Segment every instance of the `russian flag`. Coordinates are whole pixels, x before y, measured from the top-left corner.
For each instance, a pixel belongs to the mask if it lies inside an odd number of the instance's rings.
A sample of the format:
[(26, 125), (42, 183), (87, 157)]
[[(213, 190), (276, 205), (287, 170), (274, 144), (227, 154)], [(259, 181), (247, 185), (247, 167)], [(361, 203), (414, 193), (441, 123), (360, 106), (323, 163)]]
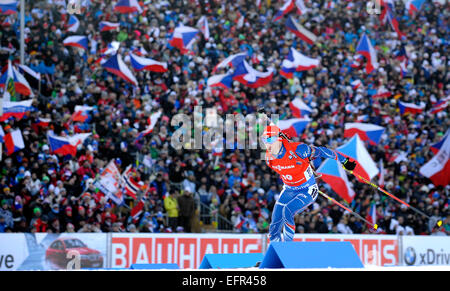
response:
[(203, 34), (205, 39), (208, 40), (210, 37), (210, 33), (209, 28), (208, 21), (206, 16), (202, 16), (197, 23), (197, 26)]
[(145, 70), (153, 72), (158, 72), (163, 73), (168, 71), (168, 67), (167, 63), (159, 62), (149, 58), (146, 58), (138, 56), (132, 53), (130, 53), (130, 60), (131, 66), (135, 69), (133, 70), (140, 71)]
[(176, 27), (173, 33), (172, 37), (169, 41), (169, 44), (174, 47), (178, 48), (182, 54), (184, 54), (188, 52), (191, 48), (195, 40), (196, 35), (199, 33), (199, 30), (188, 26), (181, 25), (181, 26)]
[(77, 35), (73, 35), (75, 36), (70, 36), (63, 40), (63, 45), (66, 46), (71, 46), (79, 48), (86, 50), (88, 50), (88, 38), (85, 36)]
[(335, 149), (345, 156), (351, 158), (355, 161), (357, 165), (354, 171), (356, 173), (368, 180), (370, 180), (374, 177), (378, 175), (379, 170), (376, 164), (373, 160), (368, 152), (358, 134), (356, 134), (345, 144)]
[(114, 10), (115, 12), (124, 13), (130, 13), (137, 12), (141, 13), (143, 12), (137, 0), (119, 0), (117, 4), (114, 6)]
[(316, 172), (322, 174), (321, 179), (326, 183), (342, 198), (350, 204), (354, 198), (355, 194), (351, 184), (348, 179), (347, 175), (342, 166), (338, 161), (331, 159), (326, 159), (320, 166)]
[(8, 133), (4, 136), (4, 140), (7, 151), (7, 155), (10, 155), (17, 151), (21, 151), (20, 150), (25, 148), (24, 142), (21, 131), (18, 129)]
[(77, 148), (78, 145), (83, 143), (85, 139), (91, 135), (91, 133), (84, 133), (80, 134), (77, 134), (71, 137), (66, 137), (56, 136), (52, 134), (47, 134), (47, 137), (52, 154), (53, 153), (64, 155), (76, 156)]
[(277, 13), (275, 14), (273, 20), (271, 21), (275, 22), (282, 18), (285, 15), (291, 11), (295, 6), (295, 1), (293, 0), (287, 0)]
[(408, 11), (410, 15), (413, 15), (414, 13), (419, 11), (426, 0), (409, 0), (406, 4), (405, 6)]
[(311, 119), (307, 117), (305, 118), (295, 118), (284, 120), (279, 120), (277, 124), (281, 131), (288, 135), (288, 136), (293, 137), (300, 136), (311, 120)]
[(116, 54), (110, 58), (104, 63), (102, 65), (107, 71), (120, 77), (136, 86), (138, 85), (138, 83), (135, 77), (130, 70), (125, 64), (119, 54)]
[(33, 96), (33, 93), (29, 84), (23, 75), (13, 66), (12, 67), (11, 61), (8, 60), (7, 70), (5, 72), (0, 78), (0, 88), (4, 88), (8, 87), (6, 85), (8, 81), (12, 79), (14, 82), (15, 91), (20, 94), (27, 96)]
[(9, 15), (14, 14), (18, 12), (17, 7), (19, 2), (15, 0), (0, 0), (0, 14), (5, 15)]
[(232, 87), (233, 77), (233, 75), (229, 74), (218, 74), (220, 75), (215, 75), (208, 78), (207, 85), (209, 87), (221, 87), (225, 89), (230, 88)]
[(422, 113), (426, 106), (425, 103), (421, 102), (421, 105), (417, 105), (413, 103), (411, 103), (403, 102), (399, 100), (398, 103), (401, 115), (409, 113), (414, 114)]
[(296, 98), (290, 102), (289, 105), (290, 108), (293, 116), (296, 118), (300, 118), (309, 115), (311, 115), (312, 111), (313, 110), (300, 99), (302, 98)]
[(280, 74), (289, 79), (293, 78), (293, 73), (297, 71), (304, 71), (309, 70), (315, 68), (319, 65), (320, 61), (317, 59), (309, 58), (298, 52), (298, 51), (291, 47), (287, 59), (283, 60), (282, 66)]
[(99, 28), (101, 32), (108, 31), (116, 29), (120, 27), (120, 23), (114, 23), (106, 21), (101, 21), (99, 24)]
[(26, 113), (30, 112), (33, 108), (31, 105), (33, 101), (34, 100), (26, 100), (24, 101), (17, 101), (19, 102), (11, 101), (3, 101), (3, 115), (0, 116), (0, 122), (3, 122), (8, 119), (12, 117), (13, 117), (17, 120), (21, 120), (24, 117)]
[(368, 141), (372, 145), (376, 145), (380, 142), (382, 134), (385, 132), (385, 128), (374, 124), (364, 123), (344, 123), (344, 137), (347, 138), (354, 136), (356, 134), (358, 134), (362, 141)]
[(306, 42), (311, 45), (317, 40), (317, 36), (315, 35), (311, 32), (298, 23), (290, 16), (286, 20), (285, 24), (287, 29)]
[(248, 87), (252, 88), (256, 88), (264, 86), (271, 82), (273, 77), (273, 69), (269, 68), (267, 72), (261, 72), (254, 69), (244, 60), (236, 69), (233, 74), (233, 80), (236, 80), (242, 84)]
[(73, 15), (70, 15), (68, 22), (68, 28), (67, 30), (71, 32), (76, 32), (78, 29), (80, 25), (80, 23), (78, 19)]
[(236, 67), (246, 59), (247, 53), (245, 52), (243, 53), (239, 53), (228, 56), (227, 58), (223, 60), (218, 64), (215, 67), (212, 72), (213, 73), (219, 69), (221, 68), (225, 68), (229, 65), (232, 67)]
[(438, 142), (430, 146), (430, 150), (435, 154), (437, 154), (441, 148), (444, 143), (445, 143), (447, 138), (448, 138), (450, 133), (450, 128), (446, 133), (444, 137)]
[(370, 40), (364, 32), (356, 48), (356, 52), (366, 58), (366, 73), (369, 74), (375, 69), (378, 68), (377, 56), (376, 52), (371, 43)]
[(424, 176), (428, 178), (432, 181), (435, 186), (446, 186), (450, 184), (450, 138), (446, 138), (440, 149), (436, 155), (429, 161), (425, 165), (420, 168), (419, 172)]

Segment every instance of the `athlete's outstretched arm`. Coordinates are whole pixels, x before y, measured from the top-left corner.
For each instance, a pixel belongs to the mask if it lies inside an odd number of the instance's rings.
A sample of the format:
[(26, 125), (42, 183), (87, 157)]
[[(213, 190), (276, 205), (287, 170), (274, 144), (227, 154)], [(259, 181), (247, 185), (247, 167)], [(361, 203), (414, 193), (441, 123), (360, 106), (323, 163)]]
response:
[(355, 162), (350, 160), (338, 152), (327, 148), (326, 147), (322, 147), (310, 146), (306, 144), (301, 144), (296, 147), (296, 152), (300, 157), (304, 159), (309, 158), (307, 159), (313, 160), (317, 158), (328, 158), (336, 160), (343, 164), (348, 170), (353, 170), (357, 164)]

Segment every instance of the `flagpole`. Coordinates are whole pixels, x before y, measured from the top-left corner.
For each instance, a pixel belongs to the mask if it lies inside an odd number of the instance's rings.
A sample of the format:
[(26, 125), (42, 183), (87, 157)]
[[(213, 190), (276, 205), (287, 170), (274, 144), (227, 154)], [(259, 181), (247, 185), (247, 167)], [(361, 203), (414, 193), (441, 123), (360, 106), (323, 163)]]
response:
[(24, 29), (25, 23), (24, 19), (25, 5), (25, 0), (20, 0), (20, 62), (23, 66), (24, 64)]

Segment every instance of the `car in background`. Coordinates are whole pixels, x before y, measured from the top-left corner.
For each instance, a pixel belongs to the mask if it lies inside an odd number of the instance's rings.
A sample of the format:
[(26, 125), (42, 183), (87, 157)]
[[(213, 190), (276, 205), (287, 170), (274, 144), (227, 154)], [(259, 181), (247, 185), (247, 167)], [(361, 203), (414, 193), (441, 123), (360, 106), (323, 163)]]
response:
[(58, 269), (73, 269), (76, 264), (76, 260), (79, 260), (79, 264), (80, 268), (99, 268), (103, 267), (103, 257), (99, 251), (90, 248), (78, 238), (64, 237), (66, 238), (59, 238), (52, 242), (45, 252), (45, 260), (48, 266)]

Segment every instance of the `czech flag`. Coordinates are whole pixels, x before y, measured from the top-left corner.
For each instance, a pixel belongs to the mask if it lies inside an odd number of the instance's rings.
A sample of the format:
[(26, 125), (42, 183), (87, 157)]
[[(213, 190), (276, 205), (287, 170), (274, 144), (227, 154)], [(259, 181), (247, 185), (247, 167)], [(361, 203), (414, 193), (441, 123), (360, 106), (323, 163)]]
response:
[(158, 62), (152, 59), (138, 56), (132, 53), (130, 53), (130, 63), (134, 70), (138, 71), (147, 70), (147, 71), (163, 73), (168, 71), (168, 67), (167, 63)]
[(0, 88), (7, 88), (7, 85), (6, 85), (9, 80), (13, 80), (15, 89), (15, 93), (16, 92), (25, 96), (33, 96), (33, 93), (30, 86), (28, 82), (22, 74), (13, 66), (12, 67), (11, 61), (8, 61), (7, 69), (4, 74), (0, 77)]
[(281, 131), (288, 135), (288, 136), (293, 137), (300, 136), (311, 120), (307, 117), (305, 118), (295, 118), (284, 120), (279, 120), (277, 124)]
[(80, 23), (78, 19), (73, 15), (70, 15), (68, 23), (68, 28), (67, 30), (71, 32), (76, 32), (78, 29), (80, 25)]
[(10, 155), (25, 148), (24, 142), (21, 131), (18, 129), (8, 133), (4, 136), (4, 140), (7, 151), (7, 155)]
[(332, 159), (326, 159), (320, 166), (316, 172), (322, 174), (321, 179), (330, 186), (333, 190), (335, 192), (348, 203), (351, 203), (354, 198), (355, 194), (351, 184), (348, 179), (347, 175), (340, 162)]
[(383, 24), (387, 24), (385, 23), (388, 22), (393, 30), (397, 33), (398, 38), (400, 39), (405, 36), (400, 30), (398, 21), (397, 20), (390, 8), (389, 8), (385, 6), (385, 10), (382, 17), (381, 21)]
[(126, 13), (130, 13), (137, 12), (142, 13), (142, 9), (139, 4), (137, 0), (119, 0), (117, 4), (114, 7), (114, 11), (117, 12), (125, 14)]
[(232, 87), (233, 77), (233, 75), (229, 74), (218, 74), (220, 75), (215, 75), (208, 78), (207, 85), (209, 87), (221, 87), (225, 89), (230, 88)]
[(363, 142), (357, 134), (356, 134), (345, 144), (335, 149), (345, 156), (351, 158), (355, 161), (357, 165), (354, 171), (356, 173), (368, 180), (370, 180), (374, 177), (378, 175), (379, 170), (376, 164), (373, 160), (365, 147)]
[(191, 48), (195, 40), (196, 35), (199, 33), (199, 30), (188, 26), (183, 26), (183, 25), (175, 28), (172, 37), (169, 41), (169, 44), (174, 47), (178, 48), (182, 54), (184, 54), (188, 52)]
[(133, 85), (137, 86), (138, 84), (137, 80), (130, 70), (125, 64), (119, 54), (116, 54), (110, 58), (104, 63), (102, 65), (107, 71), (118, 76), (122, 78), (126, 81), (133, 84)]
[(210, 37), (210, 33), (209, 28), (208, 21), (206, 16), (202, 16), (197, 23), (197, 27), (200, 29), (203, 34), (205, 39), (208, 40)]
[(356, 53), (360, 54), (366, 58), (366, 73), (369, 74), (375, 69), (378, 68), (377, 55), (375, 50), (366, 34), (364, 33), (361, 38), (356, 48)]
[(287, 0), (277, 13), (275, 14), (273, 20), (271, 21), (275, 22), (282, 18), (285, 15), (295, 8), (295, 1), (293, 0)]
[(84, 106), (86, 105), (80, 106), (81, 105), (76, 105), (74, 111), (74, 112), (71, 117), (71, 120), (75, 122), (83, 122), (81, 123), (87, 122), (90, 117), (88, 113), (88, 112), (93, 110), (94, 108), (90, 106)]
[(254, 69), (244, 60), (236, 69), (233, 74), (233, 80), (236, 80), (242, 84), (248, 87), (252, 88), (256, 88), (264, 86), (271, 82), (273, 77), (273, 69), (269, 68), (267, 72), (261, 72)]
[(450, 128), (446, 133), (444, 137), (438, 142), (430, 146), (430, 150), (435, 154), (437, 154), (441, 148), (442, 146), (446, 141), (446, 139), (448, 139), (450, 132)]
[(377, 145), (380, 141), (381, 137), (385, 130), (385, 128), (374, 124), (364, 123), (345, 123), (344, 128), (344, 137), (347, 138), (354, 136), (356, 134), (358, 134), (362, 141), (368, 141), (372, 145)]
[(285, 24), (287, 29), (301, 39), (311, 45), (317, 40), (317, 36), (315, 35), (311, 32), (298, 23), (290, 16), (286, 20)]
[(356, 79), (358, 80), (355, 80), (350, 83), (351, 85), (353, 90), (357, 90), (359, 87), (363, 85), (361, 80), (360, 79)]
[(425, 2), (427, 0), (409, 0), (405, 5), (405, 6), (408, 11), (410, 15), (412, 15), (420, 10), (422, 6)]
[(11, 101), (3, 101), (3, 115), (0, 116), (0, 122), (3, 122), (8, 119), (12, 117), (13, 117), (17, 120), (21, 120), (25, 115), (26, 113), (30, 112), (33, 108), (31, 104), (32, 104), (33, 100), (26, 100), (24, 101), (17, 101), (19, 102)]
[(445, 138), (443, 143), (440, 149), (436, 155), (429, 161), (425, 165), (420, 168), (419, 172), (424, 176), (428, 178), (432, 181), (435, 186), (446, 186), (450, 184), (450, 138)]
[(431, 110), (430, 111), (431, 114), (435, 114), (444, 110), (447, 108), (449, 101), (449, 99), (445, 99), (438, 102), (433, 105)]
[(371, 203), (369, 207), (368, 208), (367, 214), (366, 216), (366, 220), (370, 222), (374, 225), (376, 224), (377, 217), (376, 212), (376, 207), (375, 203)]
[(239, 53), (228, 56), (227, 58), (223, 60), (218, 64), (215, 67), (212, 72), (213, 73), (219, 69), (222, 68), (226, 68), (227, 66), (236, 67), (244, 61), (247, 55), (247, 53), (245, 52), (243, 53)]
[(280, 73), (282, 75), (288, 79), (293, 79), (293, 73), (297, 71), (304, 71), (309, 70), (315, 68), (319, 65), (320, 61), (317, 59), (310, 58), (303, 55), (293, 48), (291, 47), (289, 54), (287, 59), (283, 60), (282, 67)]
[(306, 117), (304, 116), (311, 115), (312, 111), (313, 110), (300, 99), (302, 98), (296, 98), (290, 102), (289, 105), (290, 108), (293, 116), (297, 118)]
[(83, 143), (85, 139), (89, 137), (92, 133), (84, 133), (78, 134), (70, 137), (66, 137), (56, 136), (52, 134), (48, 134), (47, 137), (52, 154), (53, 153), (64, 155), (76, 156), (77, 148), (78, 145)]
[(116, 29), (120, 27), (120, 23), (114, 23), (106, 21), (101, 21), (99, 24), (99, 28), (101, 32), (108, 31)]
[(18, 12), (17, 8), (18, 4), (18, 1), (14, 0), (0, 0), (0, 14), (5, 15), (9, 15), (14, 14)]
[(76, 35), (74, 36), (70, 36), (65, 39), (64, 38), (63, 45), (66, 46), (70, 46), (80, 48), (86, 50), (88, 50), (88, 38), (85, 36)]
[(400, 101), (398, 103), (400, 111), (401, 114), (403, 115), (408, 113), (415, 114), (422, 113), (426, 106), (422, 101), (421, 105), (417, 105), (413, 103), (408, 103)]

